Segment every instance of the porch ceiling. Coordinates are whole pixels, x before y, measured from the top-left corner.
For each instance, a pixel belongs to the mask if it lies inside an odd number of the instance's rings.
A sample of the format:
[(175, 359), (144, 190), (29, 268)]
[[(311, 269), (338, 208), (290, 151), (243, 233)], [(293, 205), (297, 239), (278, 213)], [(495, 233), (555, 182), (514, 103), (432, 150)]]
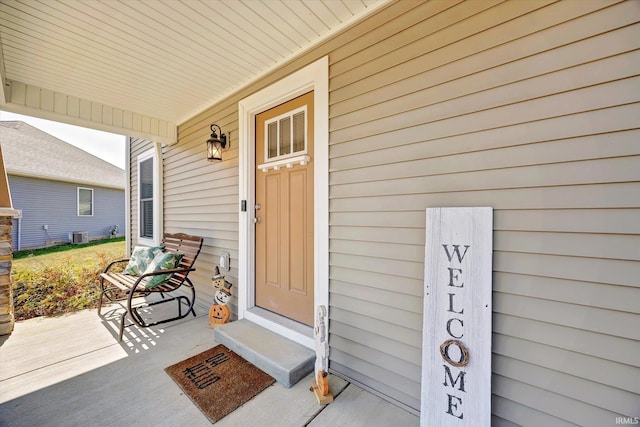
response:
[(0, 0), (0, 76), (4, 83), (0, 96), (0, 109), (118, 133), (169, 142), (175, 140), (177, 125), (262, 75), (381, 6), (388, 0), (141, 0), (113, 1), (85, 0)]

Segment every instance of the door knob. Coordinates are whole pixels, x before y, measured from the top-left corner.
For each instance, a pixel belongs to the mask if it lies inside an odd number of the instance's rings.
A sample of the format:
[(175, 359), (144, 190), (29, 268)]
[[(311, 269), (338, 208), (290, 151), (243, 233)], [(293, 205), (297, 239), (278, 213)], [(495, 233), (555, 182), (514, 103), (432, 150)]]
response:
[(255, 224), (260, 223), (261, 223), (261, 217), (254, 217), (254, 219), (253, 220)]

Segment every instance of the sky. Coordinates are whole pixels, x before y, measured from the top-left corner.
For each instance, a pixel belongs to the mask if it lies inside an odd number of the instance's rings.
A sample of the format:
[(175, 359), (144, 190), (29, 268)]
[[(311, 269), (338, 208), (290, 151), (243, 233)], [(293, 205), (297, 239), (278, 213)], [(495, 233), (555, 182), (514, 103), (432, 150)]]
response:
[(13, 113), (4, 111), (0, 111), (0, 121), (10, 121), (17, 120), (25, 122), (55, 137), (79, 148), (91, 154), (117, 166), (124, 169), (125, 165), (125, 136), (105, 132), (51, 121)]

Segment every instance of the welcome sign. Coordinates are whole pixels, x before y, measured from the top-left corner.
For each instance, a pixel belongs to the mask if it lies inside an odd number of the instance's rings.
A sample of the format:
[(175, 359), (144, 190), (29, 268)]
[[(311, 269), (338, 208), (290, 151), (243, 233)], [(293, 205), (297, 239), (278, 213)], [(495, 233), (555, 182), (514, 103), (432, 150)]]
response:
[(421, 426), (490, 426), (491, 414), (492, 260), (492, 208), (487, 207), (469, 208), (430, 208), (426, 210), (426, 233), (421, 402)]

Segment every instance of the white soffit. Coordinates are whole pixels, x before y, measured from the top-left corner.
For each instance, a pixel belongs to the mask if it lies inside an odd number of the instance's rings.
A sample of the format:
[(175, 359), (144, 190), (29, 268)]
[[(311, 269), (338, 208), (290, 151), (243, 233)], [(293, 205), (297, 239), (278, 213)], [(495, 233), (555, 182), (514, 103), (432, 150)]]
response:
[(41, 0), (0, 0), (0, 74), (5, 84), (0, 99), (0, 109), (12, 111), (135, 136), (151, 137), (162, 142), (171, 142), (175, 137), (175, 126), (385, 4), (387, 0)]

